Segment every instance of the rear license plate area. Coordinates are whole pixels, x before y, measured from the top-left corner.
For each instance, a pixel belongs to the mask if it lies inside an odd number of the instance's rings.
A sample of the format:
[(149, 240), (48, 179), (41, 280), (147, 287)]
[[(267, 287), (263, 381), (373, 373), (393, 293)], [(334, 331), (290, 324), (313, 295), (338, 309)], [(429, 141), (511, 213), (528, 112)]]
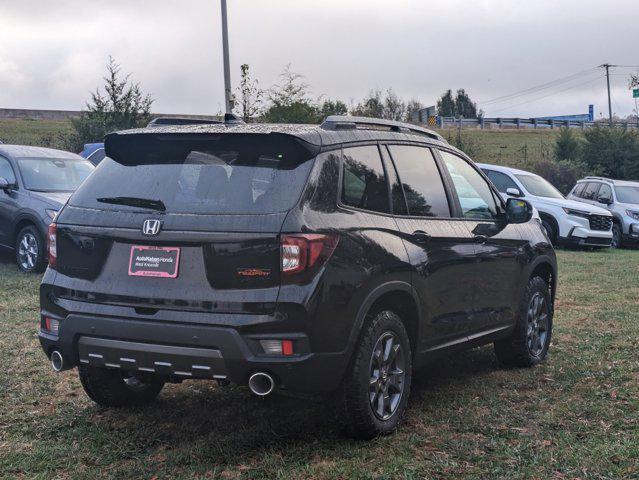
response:
[(139, 276), (169, 278), (177, 278), (179, 267), (180, 247), (167, 247), (149, 246), (133, 245), (131, 247), (128, 274), (131, 276)]

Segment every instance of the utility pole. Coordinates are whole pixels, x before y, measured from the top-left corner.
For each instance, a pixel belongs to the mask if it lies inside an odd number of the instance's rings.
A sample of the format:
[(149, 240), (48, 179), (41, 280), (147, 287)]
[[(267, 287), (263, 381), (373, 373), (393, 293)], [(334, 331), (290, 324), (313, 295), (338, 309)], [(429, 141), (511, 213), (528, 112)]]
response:
[(233, 107), (230, 73), (229, 58), (228, 28), (227, 25), (227, 9), (226, 0), (221, 0), (222, 37), (223, 51), (224, 79), (224, 83), (225, 103), (226, 113), (231, 114)]
[(606, 68), (607, 90), (608, 98), (609, 118), (609, 125), (612, 126), (613, 122), (611, 103), (610, 81), (609, 69), (612, 65), (605, 63), (607, 64), (603, 64), (600, 66)]

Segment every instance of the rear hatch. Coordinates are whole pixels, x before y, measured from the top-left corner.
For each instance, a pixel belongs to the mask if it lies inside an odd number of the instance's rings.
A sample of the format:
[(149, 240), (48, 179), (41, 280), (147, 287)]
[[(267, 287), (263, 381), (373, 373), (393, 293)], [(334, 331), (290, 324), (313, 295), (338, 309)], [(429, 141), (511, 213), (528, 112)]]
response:
[(288, 211), (297, 203), (313, 163), (314, 149), (294, 136), (272, 134), (243, 134), (197, 135), (159, 134), (123, 135), (111, 149), (107, 138), (107, 153), (114, 158), (105, 159), (72, 197), (57, 219), (57, 271), (62, 274), (56, 282), (59, 295), (77, 300), (131, 306), (143, 313), (163, 309), (234, 313), (240, 312), (268, 313), (274, 310), (280, 286), (280, 231)]

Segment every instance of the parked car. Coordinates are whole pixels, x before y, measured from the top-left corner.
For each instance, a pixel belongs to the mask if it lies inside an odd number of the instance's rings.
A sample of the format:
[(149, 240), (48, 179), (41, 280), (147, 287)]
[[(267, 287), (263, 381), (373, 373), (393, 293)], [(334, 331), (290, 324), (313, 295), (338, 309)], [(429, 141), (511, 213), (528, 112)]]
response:
[(612, 230), (613, 234), (612, 247), (617, 248), (624, 246), (639, 246), (639, 182), (615, 180), (602, 177), (586, 177), (585, 179), (579, 180), (568, 196), (572, 200), (588, 204), (595, 204), (609, 211), (613, 216), (613, 223)]
[(604, 209), (593, 205), (586, 205), (564, 197), (555, 187), (542, 177), (533, 173), (513, 168), (487, 164), (477, 164), (505, 198), (525, 198), (538, 210), (542, 225), (553, 245), (560, 245), (601, 248), (609, 248), (612, 240), (612, 215)]
[(104, 143), (98, 142), (100, 143), (88, 143), (84, 145), (84, 149), (78, 154), (88, 160), (96, 167), (105, 157), (104, 147)]
[(414, 369), (443, 354), (494, 342), (497, 358), (505, 365), (532, 366), (543, 360), (550, 345), (557, 266), (554, 252), (538, 221), (531, 221), (532, 206), (521, 199), (504, 200), (470, 159), (435, 133), (410, 124), (352, 117), (330, 117), (320, 126), (261, 124), (157, 127), (109, 134), (106, 139), (107, 158), (70, 199), (51, 225), (49, 267), (42, 280), (40, 342), (55, 371), (77, 367), (86, 394), (100, 405), (115, 407), (153, 402), (165, 383), (207, 378), (244, 385), (261, 397), (279, 389), (287, 392), (322, 395), (339, 400), (343, 421), (351, 434), (365, 438), (393, 432), (405, 411)]
[(2, 144), (0, 148), (0, 246), (14, 250), (18, 267), (25, 272), (42, 272), (47, 264), (45, 237), (50, 223), (71, 194), (94, 169), (93, 165), (77, 155), (68, 152), (46, 148)]

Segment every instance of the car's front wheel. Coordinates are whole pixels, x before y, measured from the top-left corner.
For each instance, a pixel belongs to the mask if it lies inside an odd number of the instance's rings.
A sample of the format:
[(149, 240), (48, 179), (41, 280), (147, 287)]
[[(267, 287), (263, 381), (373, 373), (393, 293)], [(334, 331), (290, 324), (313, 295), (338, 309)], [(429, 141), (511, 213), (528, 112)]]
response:
[(510, 337), (495, 342), (495, 352), (501, 364), (510, 367), (530, 367), (540, 362), (546, 357), (551, 341), (553, 318), (553, 305), (549, 286), (541, 277), (535, 276), (529, 280), (524, 297), (519, 309), (517, 321), (513, 332)]
[(19, 269), (26, 273), (42, 272), (46, 267), (47, 261), (45, 243), (42, 237), (36, 227), (32, 225), (28, 225), (20, 230), (16, 238), (15, 251), (16, 261)]
[(341, 395), (340, 410), (345, 425), (349, 434), (357, 438), (367, 439), (391, 433), (396, 429), (405, 412), (410, 391), (412, 372), (412, 356), (410, 342), (405, 328), (399, 316), (391, 311), (385, 310), (375, 314), (367, 324), (354, 354), (351, 364), (343, 382)]
[(140, 377), (115, 369), (101, 368), (80, 364), (78, 368), (81, 383), (87, 395), (95, 402), (102, 406), (109, 407), (119, 407), (142, 406), (153, 402), (164, 386), (164, 381), (156, 377), (150, 376)]
[(612, 235), (613, 235), (610, 247), (616, 249), (621, 248), (622, 246), (622, 234), (620, 226), (616, 223), (613, 223), (612, 230)]

